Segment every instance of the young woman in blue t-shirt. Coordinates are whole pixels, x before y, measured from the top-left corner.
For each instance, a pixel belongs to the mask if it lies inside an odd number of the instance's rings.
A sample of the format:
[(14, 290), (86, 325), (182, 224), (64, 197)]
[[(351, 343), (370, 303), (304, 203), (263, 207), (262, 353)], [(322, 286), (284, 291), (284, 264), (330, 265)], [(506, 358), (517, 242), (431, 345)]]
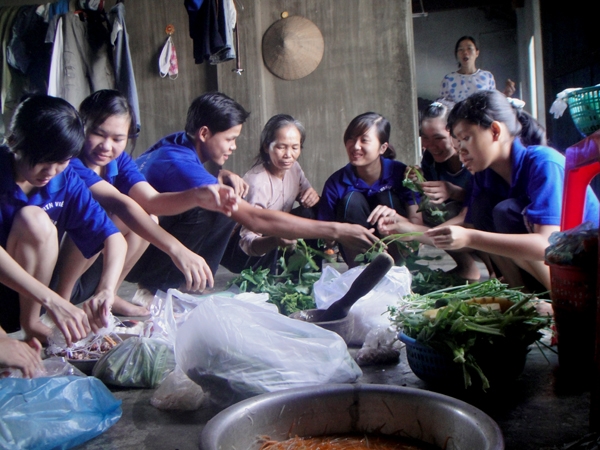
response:
[[(426, 232), (425, 236), (433, 245), (446, 250), (469, 248), (489, 253), (507, 282), (513, 286), (525, 286), (531, 290), (550, 289), (550, 272), (544, 260), (550, 234), (559, 230), (561, 217), (565, 159), (559, 152), (545, 145), (545, 132), (539, 123), (522, 110), (513, 108), (505, 96), (497, 90), (477, 92), (455, 106), (448, 117), (448, 127), (457, 140), (461, 161), (474, 176), (473, 186), (466, 198), (467, 210), (465, 222), (471, 226), (440, 226)], [(599, 219), (598, 200), (592, 190), (588, 188), (586, 202), (585, 219), (597, 224)], [(378, 223), (382, 233), (405, 231), (411, 227), (400, 221), (385, 218)], [(533, 277), (532, 284), (523, 278), (520, 268)]]
[[(19, 104), (12, 119), (7, 139), (8, 147), (0, 147), (0, 242), (3, 249), (0, 253), (0, 324), (8, 333), (22, 328), (27, 337), (45, 342), (51, 331), (39, 318), (42, 304), (65, 336), (67, 343), (85, 337), (91, 328), (95, 330), (108, 324), (109, 313), (113, 303), (118, 275), (123, 267), (125, 240), (69, 165), (70, 160), (79, 153), (84, 139), (83, 126), (76, 110), (66, 100), (39, 95), (29, 97)], [(100, 282), (83, 308), (87, 318), (73, 311), (78, 309), (47, 289), (56, 263), (60, 264), (59, 243), (65, 232), (87, 258), (102, 250), (105, 262), (100, 277)]]
[[(395, 160), (395, 151), (389, 142), (391, 127), (389, 121), (378, 113), (368, 112), (355, 117), (348, 126), (344, 134), (344, 142), (350, 163), (329, 177), (325, 184), (319, 205), (318, 218), (322, 220), (359, 224), (367, 228), (373, 227), (381, 217), (392, 215), (396, 212), (416, 224), (422, 224), (421, 214), (417, 212), (418, 207), (412, 192), (403, 186), (404, 175), (407, 165)], [(356, 254), (340, 245), (340, 252), (350, 268), (358, 264), (354, 261)]]

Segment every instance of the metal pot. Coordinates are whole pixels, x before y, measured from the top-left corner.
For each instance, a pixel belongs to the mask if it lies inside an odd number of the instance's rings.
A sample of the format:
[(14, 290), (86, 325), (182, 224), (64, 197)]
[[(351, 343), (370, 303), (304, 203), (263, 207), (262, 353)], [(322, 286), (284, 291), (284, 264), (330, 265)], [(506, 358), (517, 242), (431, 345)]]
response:
[(408, 437), (449, 450), (504, 450), (504, 440), (498, 425), (487, 415), (480, 410), (458, 399), (429, 391), (396, 386), (364, 384), (331, 384), (306, 388), (297, 388), (260, 395), (240, 402), (222, 411), (209, 421), (202, 432), (200, 448), (204, 450), (231, 449), (259, 450), (263, 436), (279, 441), (296, 436), (317, 436), (350, 433), (374, 433)]

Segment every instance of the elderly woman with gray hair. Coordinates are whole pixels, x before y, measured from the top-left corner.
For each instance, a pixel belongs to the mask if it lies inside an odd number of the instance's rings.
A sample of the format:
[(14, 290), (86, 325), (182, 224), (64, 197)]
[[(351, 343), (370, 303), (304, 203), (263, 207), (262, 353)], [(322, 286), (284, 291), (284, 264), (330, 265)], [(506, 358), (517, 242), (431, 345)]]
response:
[[(254, 207), (288, 212), (306, 218), (314, 219), (316, 215), (316, 206), (320, 198), (307, 179), (300, 165), (297, 161), (301, 153), (305, 139), (305, 127), (290, 115), (278, 114), (269, 119), (261, 134), (259, 153), (253, 166), (242, 178), (249, 184), (249, 191), (244, 199)], [(296, 241), (258, 234), (243, 226), (237, 226), (233, 233), (220, 265), (236, 273), (246, 268), (269, 268), (275, 272), (279, 248), (295, 248)], [(296, 201), (300, 205), (293, 208)]]

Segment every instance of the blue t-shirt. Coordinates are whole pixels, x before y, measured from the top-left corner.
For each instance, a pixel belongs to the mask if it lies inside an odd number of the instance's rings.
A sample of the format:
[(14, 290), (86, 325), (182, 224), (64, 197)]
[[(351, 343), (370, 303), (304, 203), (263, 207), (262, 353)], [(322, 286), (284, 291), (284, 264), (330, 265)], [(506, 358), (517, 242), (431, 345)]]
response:
[(146, 180), (129, 154), (123, 152), (117, 158), (106, 165), (103, 178), (101, 177), (92, 170), (86, 167), (79, 157), (71, 160), (70, 165), (79, 175), (88, 188), (102, 180), (106, 181), (120, 191), (123, 195), (128, 195), (129, 191), (133, 185)]
[(209, 184), (215, 184), (219, 181), (205, 169), (196, 152), (195, 145), (185, 132), (178, 132), (165, 137), (158, 142), (135, 160), (141, 172), (149, 183), (159, 192), (179, 192)]
[(335, 221), (336, 216), (335, 211), (337, 203), (342, 199), (350, 192), (356, 191), (368, 197), (384, 191), (390, 190), (394, 191), (402, 202), (408, 205), (412, 205), (419, 201), (417, 194), (408, 189), (403, 186), (403, 182), (406, 165), (401, 162), (380, 157), (382, 167), (382, 171), (380, 179), (370, 186), (361, 179), (356, 176), (353, 167), (350, 163), (330, 176), (325, 184), (319, 205), (318, 220)]
[[(524, 211), (524, 215), (530, 223), (541, 225), (560, 225), (561, 221), (565, 159), (564, 155), (549, 147), (543, 146), (533, 146), (525, 147), (519, 139), (515, 139), (511, 150), (512, 182), (510, 186), (495, 172), (490, 168), (475, 174), (472, 189), (467, 191), (466, 205), (471, 205), (473, 200), (481, 195), (489, 195), (500, 196), (503, 200), (511, 198), (524, 200), (528, 204)], [(588, 185), (586, 196), (586, 203), (584, 215), (584, 221), (590, 221), (598, 227), (599, 217), (599, 200)], [(471, 223), (471, 216), (468, 210), (465, 221)]]
[(28, 205), (38, 206), (46, 212), (57, 228), (59, 239), (66, 231), (84, 256), (90, 258), (101, 250), (106, 239), (119, 231), (106, 214), (102, 207), (94, 200), (89, 190), (74, 170), (69, 166), (62, 172), (50, 180), (48, 184), (35, 191), (28, 198), (14, 180), (13, 171), (13, 156), (6, 147), (0, 147), (0, 245), (5, 248), (7, 241), (15, 216), (20, 209)]

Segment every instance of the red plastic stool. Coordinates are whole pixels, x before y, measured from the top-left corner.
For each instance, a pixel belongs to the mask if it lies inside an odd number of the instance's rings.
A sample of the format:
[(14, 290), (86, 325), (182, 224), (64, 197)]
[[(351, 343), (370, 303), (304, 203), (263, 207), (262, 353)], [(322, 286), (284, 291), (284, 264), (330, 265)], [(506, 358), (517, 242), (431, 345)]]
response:
[(584, 210), (586, 195), (586, 190), (593, 177), (600, 173), (600, 130), (599, 130), (566, 150), (565, 176), (562, 207), (561, 226), (562, 231), (575, 227), (581, 224), (583, 220)]
[[(555, 321), (557, 330), (562, 329), (570, 335), (564, 343), (566, 352), (561, 359), (561, 342), (560, 331), (558, 332), (559, 366), (563, 361), (573, 368), (581, 369), (582, 376), (587, 366), (583, 363), (592, 352), (593, 360), (591, 374), (590, 428), (594, 431), (600, 431), (600, 316), (598, 288), (598, 269), (585, 268), (550, 266), (552, 285), (552, 299), (555, 312)], [(565, 176), (561, 220), (561, 230), (564, 231), (580, 225), (583, 221), (587, 187), (595, 176), (600, 173), (600, 129), (566, 150)], [(570, 328), (572, 319), (579, 321), (579, 331)], [(560, 272), (567, 269), (575, 272), (568, 274)], [(568, 342), (569, 338), (579, 339), (579, 342)], [(579, 309), (571, 307), (573, 302), (577, 303)], [(573, 361), (572, 357), (579, 358), (578, 362)], [(581, 342), (589, 340), (594, 342)]]

